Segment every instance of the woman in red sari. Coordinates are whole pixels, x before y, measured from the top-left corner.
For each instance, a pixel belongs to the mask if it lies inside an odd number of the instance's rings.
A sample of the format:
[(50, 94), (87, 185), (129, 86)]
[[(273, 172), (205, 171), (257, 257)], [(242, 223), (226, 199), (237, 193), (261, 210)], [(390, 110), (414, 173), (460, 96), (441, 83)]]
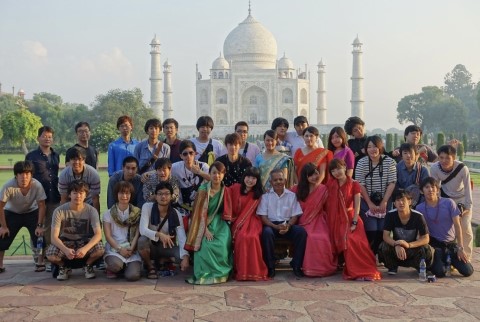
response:
[(359, 183), (346, 175), (346, 165), (344, 160), (335, 159), (330, 162), (328, 170), (332, 176), (327, 184), (328, 193), (329, 199), (327, 209), (329, 227), (335, 252), (337, 256), (343, 253), (345, 264), (343, 272), (343, 278), (349, 280), (380, 280), (381, 276), (377, 269), (375, 257), (369, 245), (365, 232), (362, 219), (359, 217), (360, 207), (360, 195), (361, 189)]
[(234, 259), (234, 278), (239, 281), (248, 280), (268, 280), (268, 271), (263, 258), (260, 236), (262, 231), (262, 223), (260, 218), (256, 214), (257, 207), (260, 202), (263, 191), (259, 169), (252, 167), (246, 169), (240, 184), (238, 183), (226, 188), (224, 195), (224, 206), (223, 219), (232, 222), (231, 228), (232, 236)]
[(298, 185), (292, 188), (296, 195), (303, 212), (299, 219), (299, 225), (303, 226), (307, 232), (307, 239), (303, 264), (303, 273), (307, 276), (313, 277), (320, 276), (328, 276), (335, 273), (337, 266), (326, 220), (325, 203), (328, 195), (326, 186), (320, 183), (320, 174), (316, 166), (312, 163), (307, 163), (302, 169)]
[(294, 159), (293, 157), (297, 176), (299, 179), (302, 168), (308, 163), (313, 163), (316, 167), (320, 175), (320, 183), (326, 183), (328, 176), (327, 168), (328, 164), (333, 158), (332, 152), (327, 149), (318, 147), (317, 142), (319, 135), (318, 129), (312, 126), (306, 127), (303, 132), (303, 137), (305, 142), (305, 146), (299, 149), (295, 152)]

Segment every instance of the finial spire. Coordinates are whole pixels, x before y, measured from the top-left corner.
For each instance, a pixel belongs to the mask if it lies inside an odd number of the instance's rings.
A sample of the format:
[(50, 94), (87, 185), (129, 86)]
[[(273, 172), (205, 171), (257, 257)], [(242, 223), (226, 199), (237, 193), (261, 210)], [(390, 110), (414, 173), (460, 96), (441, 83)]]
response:
[(251, 14), (251, 1), (249, 0), (249, 6), (248, 11), (250, 17)]

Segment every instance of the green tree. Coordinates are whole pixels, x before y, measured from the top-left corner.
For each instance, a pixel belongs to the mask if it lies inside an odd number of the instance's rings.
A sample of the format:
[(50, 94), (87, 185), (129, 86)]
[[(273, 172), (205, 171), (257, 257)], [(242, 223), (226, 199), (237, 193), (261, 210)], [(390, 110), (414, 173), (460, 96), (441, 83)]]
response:
[(144, 137), (145, 133), (143, 129), (145, 122), (149, 119), (155, 117), (152, 110), (143, 102), (143, 94), (139, 88), (135, 88), (131, 90), (122, 90), (118, 89), (110, 90), (106, 95), (98, 95), (93, 103), (92, 116), (93, 127), (101, 123), (110, 123), (116, 126), (116, 122), (119, 116), (124, 115), (128, 115), (132, 117), (134, 123), (133, 136), (140, 139)]
[(18, 109), (17, 100), (19, 100), (19, 98), (11, 94), (2, 94), (0, 97), (0, 115), (3, 115), (9, 112), (14, 111)]
[(442, 146), (445, 145), (445, 137), (444, 133), (441, 132), (437, 134), (437, 140), (436, 145), (437, 149)]
[(109, 143), (116, 139), (118, 135), (116, 124), (108, 123), (100, 123), (93, 128), (90, 143), (95, 147), (101, 152), (107, 152)]
[(21, 145), (24, 154), (28, 154), (28, 149), (26, 144), (28, 141), (32, 141), (36, 139), (38, 130), (42, 125), (40, 117), (28, 111), (23, 101), (19, 100), (17, 103), (20, 107), (15, 111), (6, 113), (0, 120), (0, 125), (4, 133), (5, 138), (9, 140), (15, 145)]
[(398, 121), (402, 124), (408, 122), (410, 122), (424, 128), (424, 122), (428, 112), (428, 109), (435, 105), (443, 99), (443, 91), (439, 88), (435, 86), (428, 86), (422, 88), (422, 93), (414, 94), (403, 97), (399, 102), (397, 108), (397, 117)]
[(466, 133), (463, 133), (462, 138), (462, 143), (464, 147), (465, 151), (465, 155), (467, 153), (468, 145), (468, 137)]
[(386, 136), (386, 152), (389, 152), (393, 150), (394, 148), (394, 144), (393, 137), (392, 133), (387, 133)]
[(398, 133), (394, 133), (393, 139), (394, 141), (394, 146), (395, 148), (400, 146), (399, 137)]

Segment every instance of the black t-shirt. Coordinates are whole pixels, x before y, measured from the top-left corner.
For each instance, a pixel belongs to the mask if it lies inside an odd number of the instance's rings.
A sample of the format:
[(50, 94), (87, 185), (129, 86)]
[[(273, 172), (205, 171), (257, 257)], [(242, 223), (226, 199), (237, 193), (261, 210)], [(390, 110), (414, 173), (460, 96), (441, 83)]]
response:
[(241, 183), (241, 179), (247, 168), (252, 166), (250, 160), (240, 155), (237, 161), (233, 163), (228, 160), (228, 155), (224, 155), (219, 157), (214, 161), (219, 161), (225, 165), (226, 171), (223, 182), (227, 188), (235, 183)]
[[(86, 155), (85, 163), (91, 166), (96, 169), (97, 168), (98, 156), (99, 152), (92, 146), (90, 145), (86, 148), (82, 146), (77, 143), (66, 151), (66, 154), (68, 154), (68, 151), (76, 147), (77, 148), (82, 149), (85, 151)], [(68, 163), (70, 160), (65, 157), (65, 163)]]
[(397, 209), (387, 213), (385, 217), (384, 231), (389, 231), (393, 232), (393, 240), (404, 240), (407, 242), (412, 242), (416, 240), (418, 235), (422, 236), (429, 233), (427, 225), (425, 220), (422, 214), (414, 210), (411, 210), (411, 214), (408, 222), (404, 225), (401, 221)]

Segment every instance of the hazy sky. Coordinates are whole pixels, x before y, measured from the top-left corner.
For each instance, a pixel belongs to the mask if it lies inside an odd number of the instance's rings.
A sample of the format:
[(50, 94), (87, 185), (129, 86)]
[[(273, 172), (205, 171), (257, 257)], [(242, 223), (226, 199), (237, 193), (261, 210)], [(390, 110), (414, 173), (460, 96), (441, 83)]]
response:
[[(0, 4), (0, 80), (3, 92), (23, 88), (28, 98), (39, 92), (50, 92), (61, 96), (65, 102), (92, 104), (96, 96), (114, 88), (127, 89), (139, 87), (144, 94), (144, 101), (148, 103), (150, 96), (149, 80), (150, 74), (150, 42), (156, 33), (161, 43), (162, 63), (168, 58), (172, 66), (174, 116), (183, 124), (195, 122), (195, 63), (199, 63), (199, 71), (206, 77), (213, 61), (223, 49), (223, 42), (230, 31), (247, 17), (248, 0), (90, 0), (76, 1), (50, 0), (34, 1), (2, 0)], [(318, 0), (252, 0), (252, 15), (276, 36), (279, 59), (284, 51), (298, 69), (307, 65), (311, 76), (311, 119), (316, 120), (317, 65), (321, 57), (326, 65), (327, 119), (329, 123), (343, 123), (350, 114), (352, 43), (357, 34), (363, 43), (363, 63), (365, 107), (365, 118), (368, 128), (399, 126), (396, 117), (396, 107), (399, 100), (406, 95), (420, 92), (422, 86), (431, 85), (443, 86), (443, 76), (457, 64), (464, 64), (473, 75), (473, 80), (478, 83), (480, 75), (480, 1), (408, 0), (401, 1), (367, 0), (324, 1)]]

